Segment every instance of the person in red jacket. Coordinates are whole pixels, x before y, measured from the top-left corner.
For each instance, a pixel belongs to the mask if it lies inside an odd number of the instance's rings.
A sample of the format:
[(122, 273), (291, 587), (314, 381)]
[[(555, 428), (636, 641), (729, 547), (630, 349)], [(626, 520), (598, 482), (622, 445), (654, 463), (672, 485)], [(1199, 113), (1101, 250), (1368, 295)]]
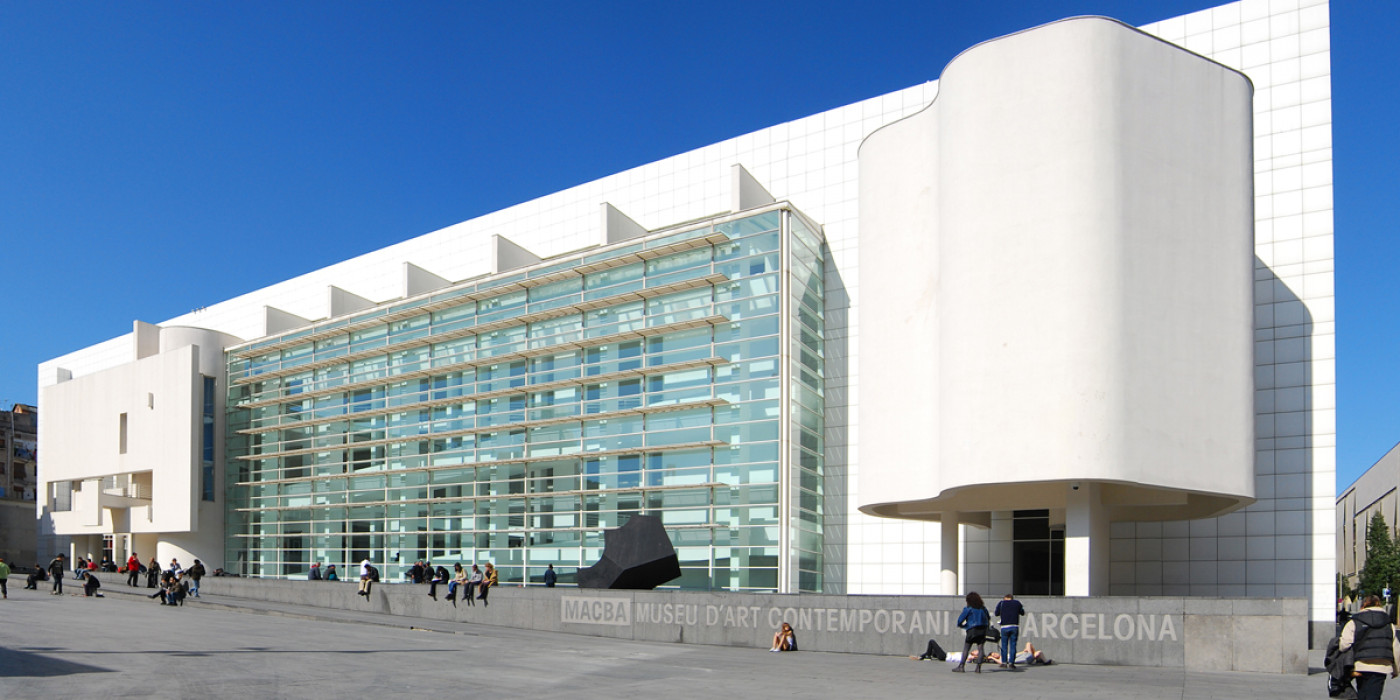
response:
[(134, 551), (129, 557), (126, 563), (126, 568), (128, 576), (128, 585), (131, 587), (137, 587), (141, 564), (137, 554)]

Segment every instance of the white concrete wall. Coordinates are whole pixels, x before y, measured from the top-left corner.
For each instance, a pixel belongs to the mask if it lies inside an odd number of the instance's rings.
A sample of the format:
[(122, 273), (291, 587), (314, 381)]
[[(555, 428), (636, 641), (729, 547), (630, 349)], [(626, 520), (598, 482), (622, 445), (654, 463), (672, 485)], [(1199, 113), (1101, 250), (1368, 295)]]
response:
[[(40, 453), (44, 455), (39, 508), (42, 534), (91, 535), (126, 533), (186, 534), (168, 550), (186, 562), (193, 552), (222, 560), (222, 503), (200, 501), (201, 454), (202, 376), (223, 376), (222, 347), (238, 339), (213, 331), (189, 328), (159, 328), (159, 352), (140, 359), (130, 359), (152, 349), (129, 343), (128, 363), (41, 388)], [(150, 506), (100, 508), (98, 481), (102, 476), (148, 474), (151, 487)], [(50, 482), (71, 481), (82, 485), (74, 492), (71, 511), (52, 512)], [(126, 415), (125, 450), (120, 429), (122, 413)], [(222, 433), (216, 430), (216, 444), (222, 453)], [(222, 480), (216, 468), (216, 482), (222, 492)]]
[(943, 75), (939, 97), (926, 111), (870, 135), (861, 150), (862, 269), (867, 341), (898, 350), (861, 358), (867, 405), (886, 407), (867, 426), (860, 491), (866, 511), (932, 519), (932, 512), (1064, 507), (1068, 489), (1050, 482), (1097, 481), (1160, 488), (1169, 493), (1103, 489), (1119, 518), (1146, 519), (1209, 515), (1253, 500), (1252, 247), (1249, 83), (1242, 75), (1112, 20), (1080, 17), (974, 46), (953, 61)]

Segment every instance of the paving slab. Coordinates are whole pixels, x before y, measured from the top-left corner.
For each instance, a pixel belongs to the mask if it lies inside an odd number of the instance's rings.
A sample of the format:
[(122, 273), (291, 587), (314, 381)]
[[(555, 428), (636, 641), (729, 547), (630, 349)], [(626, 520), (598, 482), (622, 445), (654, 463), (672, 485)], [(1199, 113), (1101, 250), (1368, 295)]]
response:
[(76, 692), (102, 697), (181, 698), (342, 698), (389, 692), (488, 694), (496, 698), (640, 698), (863, 697), (925, 693), (953, 697), (988, 695), (1027, 699), (1112, 698), (1119, 699), (1268, 697), (1272, 700), (1319, 697), (1323, 693), (1324, 677), (1234, 673), (1187, 673), (1180, 669), (1055, 665), (1013, 673), (987, 666), (982, 674), (953, 674), (945, 663), (911, 661), (907, 657), (807, 652), (769, 653), (748, 648), (642, 642), (497, 627), (437, 619), (299, 607), (208, 594), (181, 607), (162, 606), (144, 596), (145, 590), (112, 586), (101, 599), (23, 590), (20, 584), (0, 606), (0, 698), (54, 696)]

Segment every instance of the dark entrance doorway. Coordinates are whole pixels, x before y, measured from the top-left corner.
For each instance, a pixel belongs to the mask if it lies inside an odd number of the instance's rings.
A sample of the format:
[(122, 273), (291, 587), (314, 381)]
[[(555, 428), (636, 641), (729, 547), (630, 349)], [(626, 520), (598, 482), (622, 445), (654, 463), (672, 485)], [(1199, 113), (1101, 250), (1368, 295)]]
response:
[(1016, 595), (1064, 595), (1064, 527), (1051, 528), (1048, 510), (1013, 511), (1012, 563), (1013, 591)]

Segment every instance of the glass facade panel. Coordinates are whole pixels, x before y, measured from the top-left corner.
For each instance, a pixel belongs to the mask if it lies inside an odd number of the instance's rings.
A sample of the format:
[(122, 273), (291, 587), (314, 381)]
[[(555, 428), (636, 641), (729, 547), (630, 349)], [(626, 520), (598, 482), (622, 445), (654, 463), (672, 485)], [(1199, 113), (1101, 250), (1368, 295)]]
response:
[(228, 563), (237, 574), (302, 578), (313, 561), (345, 567), (368, 557), (394, 582), (417, 560), (496, 563), (502, 582), (537, 585), (544, 564), (554, 564), (566, 584), (601, 555), (602, 533), (641, 513), (660, 517), (680, 555), (684, 575), (669, 586), (742, 590), (821, 590), (823, 262), (820, 233), (780, 204), (756, 214), (726, 218), (495, 278), (318, 326), (301, 344), (259, 342), (264, 351), (229, 354)]

